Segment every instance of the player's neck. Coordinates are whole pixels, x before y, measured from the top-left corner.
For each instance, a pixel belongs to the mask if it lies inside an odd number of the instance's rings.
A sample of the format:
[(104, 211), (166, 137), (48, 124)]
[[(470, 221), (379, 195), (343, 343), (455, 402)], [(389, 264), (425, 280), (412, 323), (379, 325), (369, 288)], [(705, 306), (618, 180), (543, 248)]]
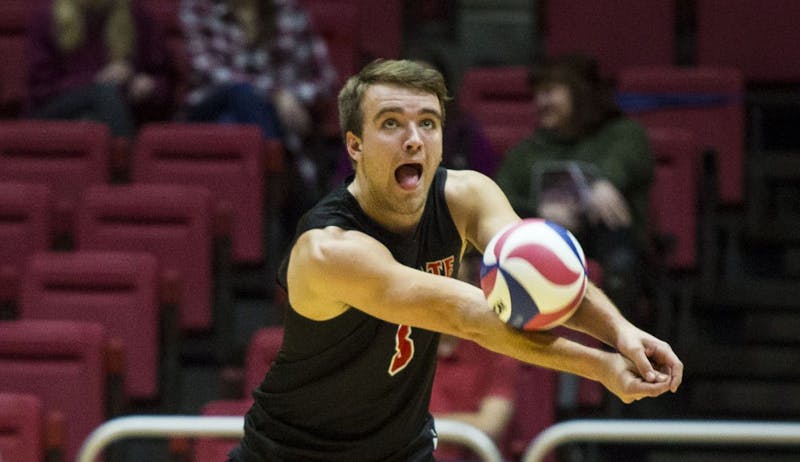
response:
[(356, 200), (363, 211), (368, 216), (382, 227), (391, 232), (400, 235), (408, 236), (414, 233), (421, 219), (424, 209), (423, 208), (405, 213), (382, 200), (378, 194), (363, 185), (356, 176), (353, 182), (348, 186), (348, 190)]

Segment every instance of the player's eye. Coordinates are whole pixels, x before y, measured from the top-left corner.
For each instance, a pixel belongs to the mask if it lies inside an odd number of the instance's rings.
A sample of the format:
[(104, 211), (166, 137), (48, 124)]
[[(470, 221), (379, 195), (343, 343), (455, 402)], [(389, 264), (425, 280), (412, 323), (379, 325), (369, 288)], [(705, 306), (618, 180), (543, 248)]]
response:
[(382, 125), (383, 127), (388, 128), (395, 128), (399, 126), (399, 122), (396, 119), (390, 118), (383, 121)]
[(437, 127), (437, 123), (435, 120), (431, 119), (424, 119), (420, 124), (423, 128), (430, 129), (434, 129)]

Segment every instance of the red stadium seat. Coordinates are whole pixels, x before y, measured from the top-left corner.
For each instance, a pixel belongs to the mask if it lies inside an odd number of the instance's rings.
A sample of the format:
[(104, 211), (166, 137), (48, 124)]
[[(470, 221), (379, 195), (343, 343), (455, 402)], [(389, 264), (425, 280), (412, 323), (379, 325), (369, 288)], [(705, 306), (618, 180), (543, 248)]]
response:
[(112, 139), (107, 125), (89, 121), (54, 121), (16, 120), (0, 123), (0, 180), (25, 181), (45, 184), (51, 188), (56, 210), (69, 216), (73, 211), (82, 191), (89, 185), (106, 183), (110, 181), (110, 169), (109, 160), (112, 147)]
[(656, 161), (655, 175), (650, 198), (650, 229), (658, 239), (665, 239), (669, 241), (664, 258), (663, 263), (667, 268), (688, 271), (696, 269), (697, 263), (699, 177), (701, 173), (701, 146), (693, 132), (685, 129), (664, 127), (649, 127), (648, 133)]
[(213, 236), (211, 228), (211, 195), (207, 188), (196, 186), (161, 184), (132, 184), (119, 186), (99, 185), (89, 187), (78, 208), (78, 221), (76, 235), (77, 250), (101, 250), (148, 251), (157, 257), (162, 273), (177, 276), (182, 287), (178, 304), (178, 326), (184, 330), (207, 331), (213, 327), (212, 309), (213, 295)]
[(518, 390), (514, 416), (511, 422), (510, 442), (508, 446), (515, 458), (520, 458), (533, 439), (544, 430), (557, 422), (556, 405), (557, 383), (558, 374), (554, 371), (531, 365), (525, 364), (520, 368)]
[(36, 395), (28, 394), (0, 392), (0, 434), (0, 456), (3, 462), (18, 462), (41, 461), (44, 457), (44, 412), (41, 400)]
[(301, 3), (308, 13), (318, 34), (323, 38), (327, 45), (330, 57), (342, 83), (352, 74), (358, 71), (361, 64), (357, 44), (357, 31), (359, 27), (359, 14), (357, 6), (353, 1), (345, 0), (301, 0)]
[[(342, 0), (302, 0), (301, 3), (309, 13), (315, 29), (326, 43), (332, 63), (338, 74), (340, 87), (348, 77), (357, 72), (361, 64), (358, 47), (358, 35), (361, 25), (358, 8), (354, 1)], [(321, 132), (325, 135), (331, 137), (339, 137), (340, 132), (335, 94), (324, 106)]]
[[(375, 8), (372, 0), (349, 0), (357, 5), (359, 18), (358, 49), (361, 60), (367, 62), (376, 58), (395, 59), (400, 57), (403, 45), (403, 17), (407, 2), (396, 0), (383, 1), (380, 8)], [(425, 1), (430, 5), (430, 0)], [(377, 41), (376, 37), (381, 37)]]
[(702, 172), (702, 146), (694, 132), (684, 128), (664, 127), (649, 127), (648, 132), (656, 160), (655, 175), (650, 198), (650, 229), (652, 237), (651, 275), (654, 279), (650, 293), (650, 301), (654, 303), (656, 317), (654, 326), (655, 334), (662, 338), (671, 338), (682, 333), (675, 326), (675, 312), (683, 320), (691, 308), (694, 284), (691, 280), (700, 274), (707, 263), (701, 265), (699, 256), (701, 233), (702, 193), (700, 189), (700, 179)]
[(22, 111), (27, 94), (26, 71), (27, 67), (26, 42), (26, 30), (31, 12), (37, 2), (29, 0), (4, 0), (3, 5), (3, 13), (0, 17), (0, 116), (9, 117), (17, 117)]
[[(159, 273), (157, 259), (148, 252), (87, 251), (68, 252), (38, 252), (31, 257), (22, 278), (18, 310), (20, 319), (53, 319), (96, 322), (104, 325), (108, 333), (123, 340), (128, 356), (126, 361), (125, 380), (126, 396), (134, 400), (153, 400), (159, 396), (160, 371), (173, 378), (177, 372), (176, 356), (161, 350), (161, 304), (159, 300)], [(165, 339), (165, 345), (174, 344), (174, 339)], [(176, 335), (164, 333), (164, 337)], [(166, 364), (172, 358), (173, 364)], [(159, 368), (163, 361), (164, 369)]]
[(39, 1), (35, 0), (4, 0), (3, 5), (3, 14), (0, 18), (0, 32), (8, 34), (11, 33), (17, 33), (24, 34), (27, 28), (32, 10)]
[[(194, 452), (194, 462), (215, 462), (227, 460), (227, 454), (237, 445), (239, 440), (235, 439), (217, 438), (198, 438), (195, 443)], [(212, 416), (244, 416), (252, 404), (252, 399), (243, 399), (245, 400), (215, 401), (210, 402), (201, 409), (201, 415)]]
[(106, 420), (107, 381), (106, 360), (108, 340), (103, 326), (95, 323), (56, 321), (23, 320), (0, 322), (0, 392), (33, 394), (40, 399), (46, 412), (57, 411), (64, 415), (65, 423), (64, 460), (75, 460), (79, 447), (88, 434)]
[[(272, 363), (276, 358), (281, 346), (283, 337), (283, 328), (279, 326), (269, 326), (258, 329), (251, 338), (245, 360), (243, 399), (239, 399), (211, 401), (204, 406), (201, 412), (204, 415), (214, 415), (243, 416), (253, 403), (251, 393), (261, 382)], [(237, 440), (214, 438), (198, 438), (195, 445), (194, 456), (194, 462), (209, 462), (221, 460), (225, 460), (225, 455), (237, 444)]]
[[(16, 303), (19, 282), (27, 257), (35, 252), (50, 249), (53, 243), (52, 218), (52, 202), (49, 188), (41, 184), (0, 181), (0, 242), (4, 242), (0, 247), (0, 319), (14, 317), (13, 308)], [(12, 313), (3, 313), (6, 309)]]
[(7, 117), (15, 117), (22, 113), (24, 102), (27, 97), (26, 68), (27, 57), (25, 53), (25, 38), (20, 34), (0, 34), (0, 70), (0, 106), (0, 115)]
[(644, 2), (639, 0), (597, 0), (589, 2), (582, 0), (549, 0), (544, 3), (543, 22), (545, 53), (549, 56), (578, 52), (591, 55), (597, 58), (601, 72), (606, 77), (614, 79), (619, 71), (626, 67), (638, 65), (672, 65), (675, 59), (676, 27), (675, 23), (676, 9), (675, 0), (660, 0)]
[(477, 119), (481, 124), (497, 156), (503, 156), (508, 150), (527, 136), (531, 135), (536, 125), (536, 111), (533, 99), (533, 93), (528, 82), (528, 69), (523, 66), (511, 66), (507, 67), (477, 67), (469, 69), (465, 72), (459, 91), (458, 101), (462, 109)]
[(800, 19), (800, 3), (793, 0), (738, 0), (733, 2), (724, 0), (695, 0), (696, 28), (696, 64), (700, 66), (720, 66), (737, 68), (742, 72), (746, 80), (752, 82), (785, 82), (796, 83), (800, 82), (800, 56), (797, 51), (797, 24)]
[(264, 261), (265, 155), (280, 156), (282, 152), (279, 144), (265, 142), (260, 130), (256, 126), (242, 125), (163, 123), (146, 125), (140, 132), (134, 148), (132, 178), (135, 183), (172, 183), (204, 186), (212, 192), (217, 217), (231, 215), (232, 258), (234, 263), (260, 264)]
[(713, 150), (716, 155), (717, 175), (719, 183), (719, 201), (725, 205), (741, 205), (744, 199), (745, 139), (744, 81), (740, 71), (730, 68), (694, 68), (660, 67), (629, 67), (620, 73), (617, 86), (621, 104), (628, 114), (648, 127), (675, 127), (693, 130), (703, 148)]
[(243, 396), (249, 398), (253, 390), (261, 384), (272, 363), (276, 358), (281, 347), (283, 339), (283, 326), (267, 326), (259, 329), (254, 332), (249, 344), (245, 359), (245, 371)]

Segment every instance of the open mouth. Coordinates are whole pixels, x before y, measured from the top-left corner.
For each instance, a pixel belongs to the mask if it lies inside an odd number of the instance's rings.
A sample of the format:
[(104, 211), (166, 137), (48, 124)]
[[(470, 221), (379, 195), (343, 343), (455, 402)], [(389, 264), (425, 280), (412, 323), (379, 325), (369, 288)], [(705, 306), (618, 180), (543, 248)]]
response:
[(395, 177), (397, 182), (403, 189), (410, 190), (415, 188), (419, 183), (421, 179), (423, 169), (421, 164), (415, 163), (410, 164), (404, 164), (398, 167), (395, 171)]

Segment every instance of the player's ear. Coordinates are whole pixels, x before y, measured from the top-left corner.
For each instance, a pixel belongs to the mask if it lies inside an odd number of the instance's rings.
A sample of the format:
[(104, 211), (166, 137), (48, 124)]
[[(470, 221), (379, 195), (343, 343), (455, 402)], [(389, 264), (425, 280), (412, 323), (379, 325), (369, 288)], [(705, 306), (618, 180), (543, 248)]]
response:
[(362, 143), (359, 137), (352, 133), (353, 132), (348, 131), (346, 135), (346, 143), (347, 149), (351, 157), (361, 156)]

